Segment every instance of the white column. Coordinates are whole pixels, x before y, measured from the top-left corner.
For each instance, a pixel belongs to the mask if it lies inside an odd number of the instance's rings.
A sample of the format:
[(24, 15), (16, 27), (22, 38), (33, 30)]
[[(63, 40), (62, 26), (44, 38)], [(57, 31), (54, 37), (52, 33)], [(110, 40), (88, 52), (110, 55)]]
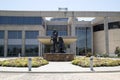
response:
[(105, 38), (105, 46), (106, 54), (110, 55), (109, 54), (109, 37), (108, 24), (108, 17), (104, 17), (104, 26)]
[(93, 28), (91, 24), (91, 49), (92, 55), (94, 52), (93, 41)]
[[(72, 19), (71, 32), (71, 36), (75, 36), (75, 21), (74, 12), (73, 15)], [(76, 42), (75, 42), (71, 44), (71, 49), (73, 54), (74, 53), (76, 56)]]
[(39, 41), (38, 48), (38, 56), (41, 56), (40, 51), (40, 43)]
[(68, 23), (67, 28), (67, 33), (69, 37), (70, 35), (70, 27)]
[(44, 34), (46, 37), (47, 26), (47, 22), (48, 21), (44, 20), (44, 25), (45, 27)]
[(4, 43), (4, 57), (7, 57), (8, 49), (8, 32), (9, 31), (5, 30), (5, 34)]
[(40, 44), (41, 56), (43, 56), (43, 48), (42, 43)]
[(25, 31), (23, 29), (22, 34), (22, 56), (25, 56)]

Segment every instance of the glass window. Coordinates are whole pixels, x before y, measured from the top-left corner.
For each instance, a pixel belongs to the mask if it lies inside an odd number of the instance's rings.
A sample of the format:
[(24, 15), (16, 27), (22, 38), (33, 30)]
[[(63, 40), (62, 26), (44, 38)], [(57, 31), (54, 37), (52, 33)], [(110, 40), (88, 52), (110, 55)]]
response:
[(0, 16), (0, 24), (4, 24), (15, 25), (42, 25), (43, 21), (42, 17), (37, 17), (25, 16), (27, 17), (19, 16)]
[(85, 55), (85, 53), (91, 52), (91, 28), (87, 27), (76, 27), (76, 36), (78, 37), (77, 42), (77, 43), (76, 47), (77, 45), (76, 49), (77, 55)]
[(104, 24), (98, 24), (100, 25), (93, 26), (93, 30), (94, 32), (99, 31), (105, 30), (104, 29)]
[(4, 31), (0, 31), (0, 39), (4, 39)]
[[(108, 23), (108, 25), (109, 29), (116, 29), (120, 28), (120, 22), (119, 21), (117, 22), (112, 22)], [(93, 28), (94, 32), (104, 30), (104, 24), (99, 24), (95, 26), (93, 26)]]
[(25, 56), (38, 56), (38, 45), (26, 45), (25, 48)]
[(8, 39), (22, 39), (22, 31), (8, 31)]
[(21, 53), (21, 47), (23, 46), (19, 45), (8, 45), (8, 52), (7, 56), (18, 56), (19, 53)]
[(111, 29), (116, 29), (120, 28), (120, 22), (112, 22), (108, 24), (110, 30)]
[(4, 56), (4, 46), (2, 45), (0, 45), (0, 56)]
[(58, 36), (67, 36), (67, 25), (47, 25), (47, 31), (46, 35), (48, 36), (52, 36), (52, 33), (55, 28), (58, 32)]
[(39, 37), (39, 32), (37, 31), (26, 31), (25, 35), (26, 39), (37, 39), (38, 35)]

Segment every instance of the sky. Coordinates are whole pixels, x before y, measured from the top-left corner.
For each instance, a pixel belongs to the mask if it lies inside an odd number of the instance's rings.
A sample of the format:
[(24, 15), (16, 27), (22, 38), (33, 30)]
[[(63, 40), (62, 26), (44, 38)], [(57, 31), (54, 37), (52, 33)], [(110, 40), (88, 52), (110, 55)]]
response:
[[(120, 11), (120, 0), (0, 0), (0, 10), (8, 10), (23, 11), (58, 11), (58, 8), (68, 8), (68, 11)], [(88, 21), (90, 21), (95, 18), (90, 18), (86, 17), (88, 18), (78, 18), (79, 21), (83, 20)], [(49, 20), (52, 18), (47, 18), (45, 19)]]
[(57, 11), (59, 7), (60, 8), (68, 8), (68, 11), (120, 11), (120, 0), (0, 0), (0, 10), (12, 10), (25, 11), (23, 10), (28, 11)]

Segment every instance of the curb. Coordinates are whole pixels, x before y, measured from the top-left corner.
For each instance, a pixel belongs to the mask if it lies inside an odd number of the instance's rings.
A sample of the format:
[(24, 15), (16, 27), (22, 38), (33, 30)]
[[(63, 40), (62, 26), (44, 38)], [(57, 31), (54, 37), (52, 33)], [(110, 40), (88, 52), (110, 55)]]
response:
[(72, 71), (67, 71), (63, 72), (57, 71), (49, 71), (47, 72), (48, 71), (44, 72), (40, 71), (42, 72), (38, 71), (40, 72), (34, 71), (0, 71), (0, 73), (48, 73), (46, 74), (53, 73), (53, 74), (60, 73), (67, 73), (65, 74), (72, 73), (113, 73), (120, 72), (120, 70), (116, 71), (76, 71), (78, 72)]

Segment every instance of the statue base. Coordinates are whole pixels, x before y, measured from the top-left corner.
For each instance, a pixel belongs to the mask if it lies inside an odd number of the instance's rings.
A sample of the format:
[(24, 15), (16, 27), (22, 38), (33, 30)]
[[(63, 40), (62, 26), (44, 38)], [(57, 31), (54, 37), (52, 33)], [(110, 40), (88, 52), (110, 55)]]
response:
[(45, 57), (43, 58), (49, 61), (72, 61), (74, 58), (74, 54), (64, 53), (44, 53), (43, 57)]

